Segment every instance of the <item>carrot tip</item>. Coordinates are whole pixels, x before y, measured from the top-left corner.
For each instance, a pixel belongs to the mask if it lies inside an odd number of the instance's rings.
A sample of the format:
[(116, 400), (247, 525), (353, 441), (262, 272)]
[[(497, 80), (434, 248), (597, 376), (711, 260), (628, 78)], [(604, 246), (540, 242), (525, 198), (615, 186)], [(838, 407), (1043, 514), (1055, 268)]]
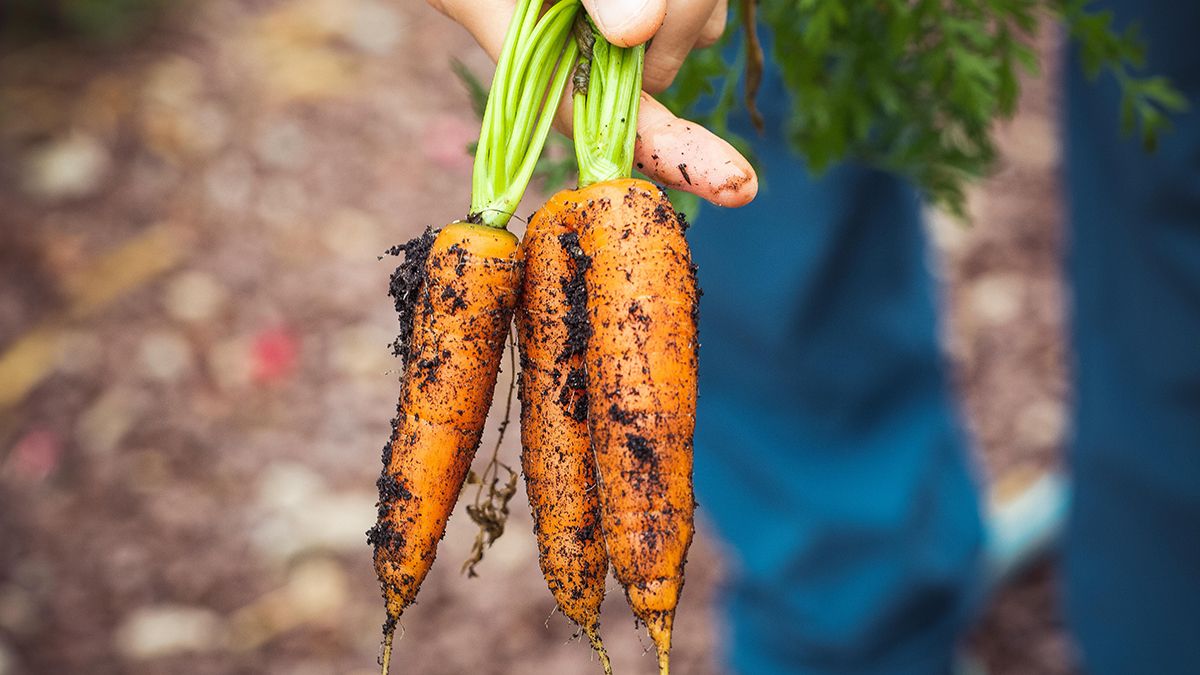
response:
[(381, 675), (389, 675), (390, 669), (390, 663), (394, 633), (394, 628), (385, 632), (381, 649), (381, 656), (379, 662), (381, 666)]
[(602, 666), (604, 670), (605, 675), (613, 675), (612, 665), (608, 655), (596, 628), (592, 627), (584, 630), (590, 642), (593, 649), (599, 657)]

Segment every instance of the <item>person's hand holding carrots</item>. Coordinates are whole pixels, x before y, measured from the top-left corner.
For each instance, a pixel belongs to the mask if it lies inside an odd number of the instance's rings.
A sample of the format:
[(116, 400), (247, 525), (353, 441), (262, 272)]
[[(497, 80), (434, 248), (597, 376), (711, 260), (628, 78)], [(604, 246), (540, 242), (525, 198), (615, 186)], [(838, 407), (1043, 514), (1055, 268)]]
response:
[[(752, 166), (731, 145), (698, 124), (678, 118), (652, 97), (643, 92), (639, 116), (635, 166), (652, 179), (667, 186), (693, 193), (720, 206), (742, 206), (753, 199), (759, 186)], [(654, 37), (654, 43), (647, 48), (643, 89), (654, 94), (668, 87), (689, 51), (713, 43), (725, 27), (726, 0), (582, 0), (585, 7), (602, 34), (615, 45), (630, 46), (643, 43)], [(494, 60), (498, 58), (514, 5), (513, 0), (428, 0), (430, 5), (465, 27)], [(570, 96), (564, 97), (555, 126), (568, 135), (571, 127)]]

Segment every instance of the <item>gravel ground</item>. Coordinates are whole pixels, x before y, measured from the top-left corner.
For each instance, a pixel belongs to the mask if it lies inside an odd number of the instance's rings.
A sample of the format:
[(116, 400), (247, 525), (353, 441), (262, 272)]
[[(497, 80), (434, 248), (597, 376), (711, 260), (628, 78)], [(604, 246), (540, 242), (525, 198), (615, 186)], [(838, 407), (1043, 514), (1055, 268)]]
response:
[[(363, 533), (372, 521), (377, 458), (394, 406), (396, 365), (386, 348), (397, 327), (385, 291), (393, 260), (377, 258), (387, 247), (459, 214), (467, 207), (471, 162), (463, 150), (478, 130), (466, 98), (448, 68), (452, 53), (480, 73), (489, 65), (469, 37), (420, 3), (377, 0), (214, 0), (192, 3), (136, 47), (101, 50), (54, 44), (0, 51), (0, 673), (374, 673), (382, 610)], [(939, 272), (945, 280), (946, 342), (988, 477), (1053, 465), (1065, 427), (1056, 139), (1053, 86), (1034, 80), (1019, 117), (999, 129), (1005, 153), (996, 175), (972, 196), (973, 228), (932, 218)], [(518, 496), (509, 529), (470, 581), (457, 573), (473, 538), (473, 525), (457, 513), (417, 606), (407, 614), (394, 661), (407, 673), (594, 673), (598, 667), (554, 607), (537, 569), (527, 505)], [(1003, 595), (971, 641), (995, 673), (1070, 673), (1071, 651), (1057, 621), (1051, 569), (1041, 569)], [(715, 605), (723, 573), (719, 544), (702, 528), (690, 559), (673, 660), (680, 673), (718, 673), (723, 632)], [(653, 672), (653, 658), (614, 588), (604, 630), (618, 673)], [(517, 455), (512, 433), (501, 453)]]

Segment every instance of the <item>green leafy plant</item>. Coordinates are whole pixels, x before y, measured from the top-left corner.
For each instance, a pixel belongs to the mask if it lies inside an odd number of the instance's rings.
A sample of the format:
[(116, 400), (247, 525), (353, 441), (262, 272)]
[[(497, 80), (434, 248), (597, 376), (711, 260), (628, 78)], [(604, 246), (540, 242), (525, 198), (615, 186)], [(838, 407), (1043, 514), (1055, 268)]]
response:
[(130, 37), (148, 28), (161, 12), (182, 3), (178, 0), (9, 0), (0, 4), (0, 35), (29, 39), (50, 36), (69, 36), (102, 43), (114, 43)]
[[(1134, 26), (1118, 32), (1110, 12), (1090, 9), (1091, 0), (732, 0), (731, 25), (720, 43), (691, 55), (664, 100), (669, 107), (730, 139), (727, 117), (738, 103), (737, 76), (743, 72), (744, 96), (752, 118), (757, 115), (753, 103), (763, 55), (758, 43), (758, 27), (765, 27), (774, 39), (769, 57), (778, 67), (791, 98), (785, 133), (815, 173), (848, 156), (910, 177), (931, 201), (962, 217), (965, 184), (986, 174), (997, 154), (991, 130), (994, 119), (1012, 116), (1018, 103), (1020, 72), (1037, 72), (1038, 58), (1030, 43), (1043, 21), (1059, 20), (1080, 46), (1087, 74), (1094, 78), (1106, 72), (1115, 78), (1122, 91), (1122, 115), (1127, 131), (1138, 133), (1149, 149), (1169, 126), (1169, 113), (1185, 110), (1188, 102), (1165, 78), (1135, 74), (1144, 65), (1144, 46)], [(741, 149), (745, 139), (733, 139)]]

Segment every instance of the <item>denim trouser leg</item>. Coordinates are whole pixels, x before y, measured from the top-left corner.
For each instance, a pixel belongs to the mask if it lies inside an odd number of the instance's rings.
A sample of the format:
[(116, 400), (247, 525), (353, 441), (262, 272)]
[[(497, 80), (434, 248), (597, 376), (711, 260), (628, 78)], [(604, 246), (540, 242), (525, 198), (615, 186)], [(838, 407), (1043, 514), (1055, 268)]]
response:
[[(702, 284), (700, 387), (696, 444), (696, 474), (701, 514), (712, 520), (736, 557), (727, 603), (733, 631), (730, 659), (735, 670), (746, 675), (794, 673), (930, 674), (945, 671), (967, 612), (981, 538), (975, 489), (939, 349), (934, 296), (916, 195), (899, 180), (886, 174), (853, 167), (839, 167), (820, 179), (810, 179), (777, 134), (757, 143), (765, 181), (758, 200), (742, 210), (705, 210), (689, 233)], [(769, 123), (777, 125), (783, 96), (777, 81), (768, 80), (762, 99)]]
[(1163, 136), (1156, 154), (1145, 154), (1138, 140), (1120, 135), (1118, 88), (1107, 77), (1094, 84), (1080, 75), (1077, 54), (1067, 64), (1067, 183), (1071, 215), (1069, 276), (1074, 292), (1073, 314), (1074, 378), (1077, 402), (1072, 457), (1075, 497), (1066, 546), (1067, 606), (1070, 622), (1082, 649), (1086, 671), (1099, 675), (1200, 673), (1200, 39), (1200, 2), (1125, 1), (1103, 3), (1116, 11), (1119, 26), (1136, 19), (1149, 46), (1148, 70), (1171, 77), (1191, 99), (1192, 113), (1176, 118), (1174, 131)]

